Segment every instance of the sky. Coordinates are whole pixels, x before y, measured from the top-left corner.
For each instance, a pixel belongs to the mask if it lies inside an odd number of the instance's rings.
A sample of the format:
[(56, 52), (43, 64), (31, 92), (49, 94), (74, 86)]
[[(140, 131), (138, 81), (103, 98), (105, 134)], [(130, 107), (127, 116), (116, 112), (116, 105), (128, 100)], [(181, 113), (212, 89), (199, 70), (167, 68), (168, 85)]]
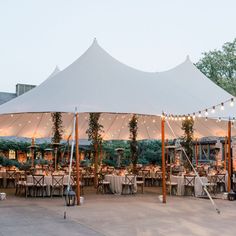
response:
[(0, 91), (9, 92), (15, 92), (15, 84), (20, 83), (33, 84), (37, 85), (44, 81), (58, 64), (60, 69), (64, 69), (80, 56), (93, 42), (95, 36), (99, 44), (103, 48), (115, 58), (128, 65), (144, 71), (162, 71), (170, 69), (183, 62), (188, 54), (193, 62), (197, 62), (201, 57), (203, 52), (220, 48), (225, 42), (232, 41), (236, 36), (236, 30), (235, 26), (236, 18), (236, 0), (102, 0), (0, 0)]

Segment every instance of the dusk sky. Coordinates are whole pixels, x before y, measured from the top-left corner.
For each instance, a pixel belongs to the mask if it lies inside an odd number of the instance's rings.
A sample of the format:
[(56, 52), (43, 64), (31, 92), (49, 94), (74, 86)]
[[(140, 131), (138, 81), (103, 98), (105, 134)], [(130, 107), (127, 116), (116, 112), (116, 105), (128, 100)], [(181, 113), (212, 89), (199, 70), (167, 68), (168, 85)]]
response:
[(84, 1), (74, 0), (0, 0), (0, 87), (0, 91), (14, 92), (16, 83), (39, 84), (45, 80), (54, 69), (57, 64), (62, 70), (76, 60), (92, 43), (95, 36), (100, 46), (121, 62), (144, 71), (160, 71), (167, 70), (183, 62), (188, 54), (193, 62), (198, 62), (202, 52), (220, 48), (226, 41), (232, 41), (236, 37), (235, 18), (236, 0), (200, 0), (196, 1), (190, 0), (146, 0), (88, 0)]

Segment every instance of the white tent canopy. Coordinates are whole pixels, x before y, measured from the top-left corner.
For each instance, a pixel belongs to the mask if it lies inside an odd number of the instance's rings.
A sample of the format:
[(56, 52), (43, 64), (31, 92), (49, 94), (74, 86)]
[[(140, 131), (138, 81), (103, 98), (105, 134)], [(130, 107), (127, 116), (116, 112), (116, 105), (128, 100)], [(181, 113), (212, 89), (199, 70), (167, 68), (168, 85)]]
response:
[[(51, 135), (51, 118), (48, 112), (63, 112), (63, 120), (66, 133), (70, 133), (72, 120), (72, 114), (77, 106), (80, 116), (80, 138), (87, 138), (85, 131), (87, 127), (88, 112), (103, 112), (101, 120), (104, 126), (105, 133), (104, 139), (128, 139), (129, 135), (129, 131), (127, 125), (132, 113), (141, 114), (139, 120), (140, 127), (139, 132), (139, 139), (152, 138), (160, 138), (160, 115), (164, 112), (172, 114), (188, 114), (218, 104), (231, 98), (231, 95), (216, 85), (201, 73), (191, 62), (188, 58), (180, 65), (168, 71), (156, 73), (145, 72), (134, 69), (121, 63), (112, 57), (98, 45), (96, 39), (86, 52), (67, 68), (60, 72), (56, 69), (51, 76), (36, 88), (0, 106), (0, 135), (4, 136), (15, 135), (29, 137), (47, 137)], [(225, 122), (218, 122), (210, 120), (206, 122), (202, 118), (195, 121), (196, 136), (225, 136), (227, 127)], [(229, 107), (222, 111), (216, 111), (215, 116), (227, 117), (236, 115), (236, 108)], [(181, 122), (174, 121), (170, 121), (177, 135), (182, 135)], [(171, 131), (167, 129), (167, 136), (173, 137)]]

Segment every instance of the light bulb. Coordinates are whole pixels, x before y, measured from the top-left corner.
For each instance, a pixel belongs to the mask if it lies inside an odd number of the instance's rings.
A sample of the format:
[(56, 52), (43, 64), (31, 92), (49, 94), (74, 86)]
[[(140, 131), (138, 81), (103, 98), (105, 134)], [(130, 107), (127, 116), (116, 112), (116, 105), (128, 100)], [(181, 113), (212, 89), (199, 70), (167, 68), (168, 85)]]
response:
[(224, 110), (224, 103), (221, 103), (221, 110)]
[(214, 105), (211, 112), (214, 113), (215, 113), (215, 107)]
[(205, 112), (205, 116), (208, 116), (208, 110), (206, 108)]
[(230, 105), (232, 108), (234, 105), (234, 98), (231, 98)]
[(203, 116), (202, 115), (200, 110), (198, 116), (199, 117)]

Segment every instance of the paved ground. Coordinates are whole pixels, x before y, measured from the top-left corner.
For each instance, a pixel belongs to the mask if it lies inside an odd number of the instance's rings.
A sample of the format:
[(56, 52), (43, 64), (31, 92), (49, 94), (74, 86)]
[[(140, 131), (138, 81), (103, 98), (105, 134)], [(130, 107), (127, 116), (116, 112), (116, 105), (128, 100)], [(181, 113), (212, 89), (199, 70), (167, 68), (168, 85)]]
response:
[(109, 236), (128, 235), (148, 236), (155, 235), (187, 235), (200, 236), (223, 235), (235, 235), (236, 201), (232, 202), (224, 200), (215, 200), (221, 211), (220, 215), (216, 214), (209, 200), (186, 197), (169, 197), (167, 205), (161, 204), (156, 194), (153, 193), (143, 194), (139, 194), (135, 196), (124, 196), (104, 195), (88, 194), (83, 205), (78, 207), (72, 207), (67, 209), (67, 220), (63, 219), (64, 208), (62, 199), (58, 198), (51, 199), (29, 198), (28, 199), (10, 196), (4, 201), (0, 201), (0, 235), (26, 235), (58, 235), (111, 235)]

